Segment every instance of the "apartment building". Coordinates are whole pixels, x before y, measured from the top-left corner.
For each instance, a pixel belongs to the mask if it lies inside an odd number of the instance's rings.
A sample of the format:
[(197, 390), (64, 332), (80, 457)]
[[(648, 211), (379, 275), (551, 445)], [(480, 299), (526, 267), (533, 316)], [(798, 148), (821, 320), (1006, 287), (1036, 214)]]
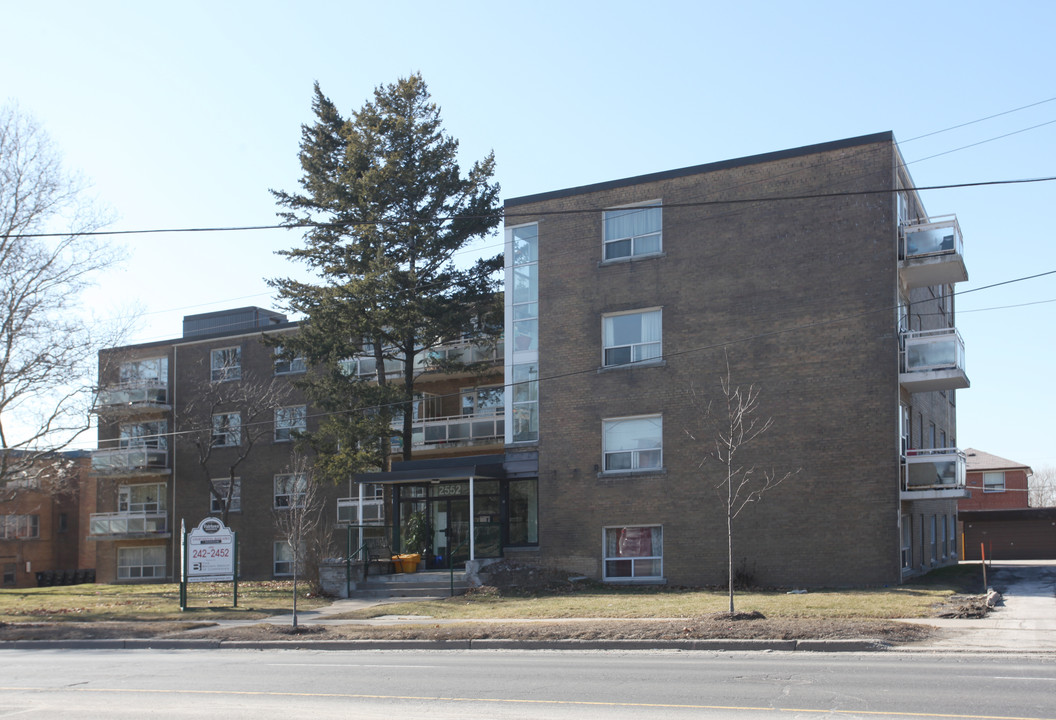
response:
[[(87, 521), (89, 542), (95, 546), (97, 577), (100, 582), (145, 582), (179, 578), (179, 526), (194, 527), (206, 516), (222, 517), (227, 503), (227, 524), (239, 533), (240, 577), (249, 580), (291, 575), (291, 553), (275, 527), (275, 513), (304, 502), (303, 468), (292, 461), (295, 433), (316, 428), (317, 416), (293, 382), (308, 370), (303, 361), (280, 358), (262, 339), (297, 332), (298, 324), (275, 312), (249, 307), (185, 317), (181, 338), (109, 349), (100, 354), (99, 441), (92, 463), (96, 491)], [(501, 451), (503, 440), (501, 348), (489, 348), (458, 339), (423, 357), (420, 399), (415, 404), (413, 454), (438, 461), (453, 455), (468, 455)], [(344, 554), (348, 537), (361, 542), (365, 527), (372, 535), (391, 538), (393, 493), (382, 484), (357, 484), (322, 487), (324, 515), (336, 557)], [(430, 373), (427, 363), (439, 355), (492, 363), (495, 369), (490, 375)], [(375, 372), (372, 358), (349, 358), (345, 370), (367, 378)], [(225, 500), (219, 500), (209, 488), (215, 485)]]
[(956, 392), (968, 387), (962, 340), (955, 327), (954, 285), (967, 279), (961, 234), (955, 215), (928, 216), (890, 132), (506, 200), (506, 218), (506, 467), (536, 478), (537, 542), (518, 554), (604, 581), (699, 585), (725, 582), (727, 534), (722, 468), (706, 457), (715, 444), (701, 416), (709, 402), (713, 421), (726, 413), (718, 381), (728, 371), (734, 385), (758, 389), (760, 418), (773, 417), (773, 426), (741, 454), (746, 466), (797, 472), (744, 510), (734, 525), (734, 566), (743, 579), (765, 585), (814, 586), (885, 584), (956, 560), (957, 499), (964, 495), (965, 459), (956, 442)]

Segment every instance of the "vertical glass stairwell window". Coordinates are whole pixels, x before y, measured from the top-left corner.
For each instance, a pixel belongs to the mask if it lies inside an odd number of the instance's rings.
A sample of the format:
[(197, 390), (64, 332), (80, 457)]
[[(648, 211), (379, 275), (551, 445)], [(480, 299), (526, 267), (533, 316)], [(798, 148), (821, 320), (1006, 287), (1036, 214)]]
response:
[(513, 228), (512, 296), (513, 344), (513, 352), (534, 351), (538, 350), (538, 229), (536, 225)]

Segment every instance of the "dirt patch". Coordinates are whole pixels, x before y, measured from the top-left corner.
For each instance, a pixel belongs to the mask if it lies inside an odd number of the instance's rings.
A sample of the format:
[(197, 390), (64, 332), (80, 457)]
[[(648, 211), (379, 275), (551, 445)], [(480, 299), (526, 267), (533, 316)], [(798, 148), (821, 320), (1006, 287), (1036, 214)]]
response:
[(296, 630), (290, 625), (261, 624), (236, 627), (209, 626), (198, 623), (42, 623), (8, 624), (0, 628), (0, 641), (19, 640), (120, 639), (137, 638), (237, 640), (340, 640), (351, 639), (430, 640), (506, 639), (513, 640), (592, 640), (615, 639), (640, 640), (712, 639), (877, 639), (892, 643), (909, 643), (932, 637), (935, 631), (929, 627), (883, 620), (734, 618), (718, 614), (702, 618), (675, 620), (578, 620), (574, 621), (425, 623), (391, 626), (359, 625), (300, 625)]

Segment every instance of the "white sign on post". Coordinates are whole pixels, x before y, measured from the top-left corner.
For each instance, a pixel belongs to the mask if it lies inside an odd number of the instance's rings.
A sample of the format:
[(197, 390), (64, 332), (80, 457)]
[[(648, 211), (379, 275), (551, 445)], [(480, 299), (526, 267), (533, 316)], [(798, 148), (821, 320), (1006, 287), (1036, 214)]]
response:
[(190, 582), (221, 582), (234, 580), (235, 566), (234, 532), (216, 518), (206, 518), (200, 522), (198, 526), (190, 531), (187, 538), (186, 579)]

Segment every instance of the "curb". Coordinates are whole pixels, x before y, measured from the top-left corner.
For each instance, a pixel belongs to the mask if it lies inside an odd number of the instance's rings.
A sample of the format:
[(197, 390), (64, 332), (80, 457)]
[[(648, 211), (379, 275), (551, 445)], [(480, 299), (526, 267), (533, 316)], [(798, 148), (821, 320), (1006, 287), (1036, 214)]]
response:
[(117, 640), (19, 640), (0, 643), (0, 649), (83, 650), (305, 650), (328, 651), (399, 650), (566, 650), (578, 651), (647, 650), (711, 651), (716, 652), (755, 651), (786, 652), (867, 652), (888, 650), (891, 646), (879, 640), (558, 640), (522, 641), (495, 639), (455, 640), (304, 640), (252, 641), (169, 639), (127, 639)]

